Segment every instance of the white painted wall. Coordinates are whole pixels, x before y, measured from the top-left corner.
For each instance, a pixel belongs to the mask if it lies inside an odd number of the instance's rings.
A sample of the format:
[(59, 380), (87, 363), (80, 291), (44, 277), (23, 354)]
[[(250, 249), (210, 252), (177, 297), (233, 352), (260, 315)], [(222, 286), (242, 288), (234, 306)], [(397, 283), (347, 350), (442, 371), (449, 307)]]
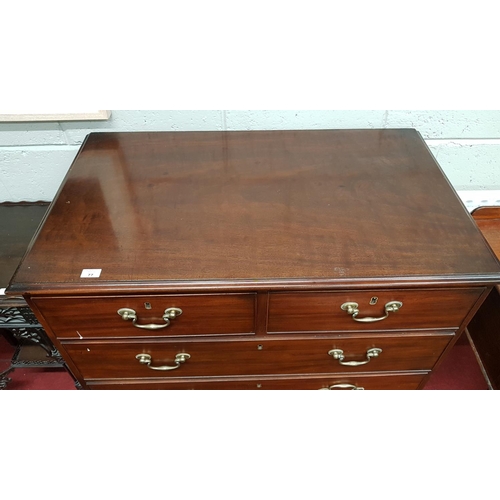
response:
[(51, 201), (86, 135), (92, 131), (174, 131), (219, 130), (296, 129), (363, 128), (415, 128), (420, 131), (450, 181), (470, 209), (481, 204), (500, 204), (500, 111), (428, 111), (424, 110), (320, 111), (257, 111), (223, 110), (207, 111), (134, 111), (115, 110), (108, 121), (74, 122), (0, 123), (0, 201)]

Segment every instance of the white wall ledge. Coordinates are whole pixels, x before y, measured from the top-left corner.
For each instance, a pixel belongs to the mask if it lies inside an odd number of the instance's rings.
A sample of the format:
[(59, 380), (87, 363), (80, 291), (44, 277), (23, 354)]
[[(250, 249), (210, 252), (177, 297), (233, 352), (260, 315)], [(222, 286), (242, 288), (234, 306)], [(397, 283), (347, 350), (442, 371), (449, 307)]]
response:
[(460, 190), (456, 192), (466, 207), (470, 212), (476, 208), (480, 206), (500, 206), (500, 190)]

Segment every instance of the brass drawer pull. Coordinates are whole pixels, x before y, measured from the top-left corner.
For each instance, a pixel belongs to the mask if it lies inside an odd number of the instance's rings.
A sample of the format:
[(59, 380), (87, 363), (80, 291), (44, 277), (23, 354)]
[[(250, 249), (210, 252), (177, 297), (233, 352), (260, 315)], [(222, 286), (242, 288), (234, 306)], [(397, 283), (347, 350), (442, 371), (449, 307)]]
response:
[(165, 322), (165, 324), (138, 324), (137, 321), (138, 318), (135, 310), (128, 308), (121, 308), (116, 312), (121, 316), (123, 320), (132, 320), (133, 325), (138, 328), (153, 330), (164, 328), (170, 325), (170, 319), (174, 319), (182, 314), (182, 310), (178, 308), (169, 308), (164, 311), (163, 319)]
[(159, 370), (163, 371), (174, 370), (180, 367), (181, 364), (186, 362), (191, 356), (187, 353), (180, 353), (176, 355), (174, 360), (175, 366), (160, 366), (156, 367), (151, 365), (152, 359), (151, 355), (143, 353), (136, 355), (136, 359), (138, 359), (140, 364), (146, 365), (149, 368), (153, 370)]
[(323, 388), (319, 390), (328, 390), (343, 389), (360, 390), (364, 390), (364, 388), (363, 387), (359, 387), (351, 384), (336, 384), (327, 388)]
[(334, 359), (338, 360), (341, 365), (346, 366), (360, 366), (369, 363), (372, 358), (379, 356), (383, 349), (377, 348), (372, 348), (367, 350), (366, 355), (367, 360), (359, 361), (344, 361), (345, 357), (342, 349), (334, 349), (329, 351), (328, 354), (332, 356)]
[(403, 305), (403, 303), (399, 301), (391, 301), (385, 304), (385, 315), (381, 317), (368, 317), (358, 318), (359, 311), (358, 307), (358, 303), (352, 302), (347, 302), (341, 305), (341, 309), (345, 311), (352, 316), (355, 321), (368, 323), (375, 322), (383, 320), (387, 318), (391, 312), (397, 312)]

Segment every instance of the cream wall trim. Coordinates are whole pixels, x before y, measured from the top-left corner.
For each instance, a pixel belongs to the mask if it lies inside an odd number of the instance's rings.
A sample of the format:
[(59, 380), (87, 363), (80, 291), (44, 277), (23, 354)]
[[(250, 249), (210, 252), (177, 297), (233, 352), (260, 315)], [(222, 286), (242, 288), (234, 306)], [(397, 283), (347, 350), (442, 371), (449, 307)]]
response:
[(500, 139), (462, 139), (425, 139), (425, 142), (431, 147), (435, 147), (444, 145), (447, 146), (451, 145), (460, 146), (466, 146), (489, 145), (500, 145)]
[(110, 118), (111, 114), (111, 110), (96, 110), (92, 111), (67, 113), (50, 113), (32, 114), (20, 113), (0, 114), (0, 122), (29, 122), (64, 121), (76, 121), (99, 120), (106, 120)]
[(471, 211), (478, 207), (485, 206), (500, 206), (500, 190), (475, 190), (463, 191), (459, 190), (457, 193), (468, 210)]

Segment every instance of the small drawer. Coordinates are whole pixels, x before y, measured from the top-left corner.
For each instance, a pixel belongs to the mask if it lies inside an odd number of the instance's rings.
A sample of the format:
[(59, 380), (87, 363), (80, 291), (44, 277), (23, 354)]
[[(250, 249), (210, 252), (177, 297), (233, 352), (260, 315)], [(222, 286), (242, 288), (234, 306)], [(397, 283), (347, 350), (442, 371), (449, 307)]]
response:
[[(210, 335), (251, 334), (255, 332), (255, 294), (208, 294), (206, 295), (164, 295), (142, 296), (96, 297), (52, 298), (33, 298), (34, 303), (48, 323), (54, 334), (61, 340), (77, 339), (144, 337), (164, 337)], [(135, 316), (129, 313), (128, 316), (120, 315), (124, 310), (133, 311)], [(165, 312), (169, 310), (173, 311), (171, 319)]]
[(414, 372), (410, 373), (400, 373), (392, 375), (372, 375), (368, 376), (358, 375), (323, 377), (279, 378), (228, 379), (200, 380), (195, 379), (189, 380), (179, 379), (175, 380), (125, 381), (98, 381), (89, 383), (87, 388), (95, 390), (135, 390), (139, 389), (146, 390), (333, 390), (414, 390), (419, 388), (427, 372)]
[(271, 293), (269, 298), (268, 333), (295, 332), (351, 331), (380, 331), (410, 329), (455, 329), (459, 327), (485, 289), (480, 287), (467, 289), (425, 290), (385, 290), (338, 292), (319, 292)]
[(431, 370), (453, 335), (449, 334), (419, 336), (406, 334), (396, 336), (366, 337), (340, 336), (334, 339), (252, 340), (210, 341), (206, 339), (195, 341), (119, 342), (72, 342), (64, 344), (64, 348), (85, 379), (134, 378), (164, 378), (209, 377), (264, 375), (288, 375), (373, 372), (386, 371)]

